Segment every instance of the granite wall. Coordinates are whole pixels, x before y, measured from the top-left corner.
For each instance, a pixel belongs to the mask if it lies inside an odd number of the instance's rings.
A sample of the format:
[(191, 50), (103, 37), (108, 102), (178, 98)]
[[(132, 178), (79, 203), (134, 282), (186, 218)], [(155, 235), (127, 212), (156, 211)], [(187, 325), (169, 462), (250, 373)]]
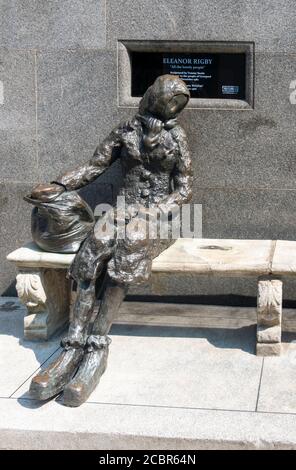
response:
[[(183, 123), (188, 132), (194, 163), (194, 203), (203, 204), (203, 235), (207, 237), (296, 239), (295, 210), (296, 185), (295, 181), (296, 133), (295, 125), (296, 107), (290, 101), (290, 82), (296, 79), (296, 47), (295, 6), (293, 1), (275, 0), (87, 0), (1, 0), (0, 5), (0, 212), (1, 218), (0, 259), (0, 294), (11, 293), (15, 269), (5, 261), (6, 254), (30, 239), (29, 226), (30, 209), (21, 199), (38, 181), (49, 181), (62, 171), (73, 167), (89, 158), (97, 144), (115, 123), (132, 115), (135, 110), (118, 104), (118, 40), (197, 41), (243, 41), (255, 43), (254, 109), (187, 109), (183, 115)], [(204, 280), (197, 283), (192, 280), (182, 282), (172, 279), (168, 284), (167, 293), (224, 294), (234, 293), (254, 295), (254, 282), (220, 281), (215, 285)], [(106, 197), (110, 200), (114, 198), (120, 175), (116, 169), (105, 173), (97, 187), (95, 203)]]

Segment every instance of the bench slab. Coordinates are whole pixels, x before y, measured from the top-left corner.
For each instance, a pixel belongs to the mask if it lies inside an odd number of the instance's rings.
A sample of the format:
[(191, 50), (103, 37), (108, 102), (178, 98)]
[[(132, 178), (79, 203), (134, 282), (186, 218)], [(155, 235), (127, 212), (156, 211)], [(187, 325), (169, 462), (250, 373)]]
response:
[[(234, 275), (264, 275), (270, 273), (271, 261), (274, 242), (270, 240), (246, 240), (224, 239), (184, 239), (178, 239), (175, 243), (153, 260), (152, 268), (153, 272), (170, 272), (174, 273), (183, 272), (190, 272), (198, 274), (212, 274), (217, 275), (221, 274)], [(19, 267), (31, 267), (60, 269), (64, 269), (69, 267), (75, 255), (73, 254), (64, 254), (45, 252), (40, 249), (33, 243), (29, 244), (10, 253), (7, 257), (8, 260), (15, 263)]]
[(296, 241), (281, 240), (277, 240), (272, 261), (271, 271), (275, 275), (296, 276)]
[(198, 274), (212, 275), (224, 275), (231, 276), (266, 275), (270, 273), (271, 260), (274, 242), (270, 240), (252, 240), (230, 239), (187, 239), (178, 239), (175, 243), (156, 258), (153, 263), (153, 271), (158, 272), (170, 272), (174, 273), (183, 272), (190, 272)]
[(7, 256), (7, 260), (15, 263), (19, 267), (24, 267), (28, 268), (30, 267), (60, 269), (66, 269), (69, 267), (75, 256), (75, 254), (66, 254), (46, 252), (40, 249), (35, 243), (32, 242), (12, 252)]

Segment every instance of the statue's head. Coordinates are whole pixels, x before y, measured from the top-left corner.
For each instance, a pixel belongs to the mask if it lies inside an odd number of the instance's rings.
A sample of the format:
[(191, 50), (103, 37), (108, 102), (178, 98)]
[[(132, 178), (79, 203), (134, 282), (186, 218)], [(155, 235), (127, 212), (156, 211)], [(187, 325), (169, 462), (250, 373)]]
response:
[(164, 121), (176, 118), (179, 113), (184, 109), (190, 98), (190, 94), (186, 85), (178, 76), (172, 75), (162, 75), (156, 79), (152, 86), (149, 87), (145, 93), (139, 105), (139, 111), (141, 115), (149, 114), (155, 116), (155, 117)]

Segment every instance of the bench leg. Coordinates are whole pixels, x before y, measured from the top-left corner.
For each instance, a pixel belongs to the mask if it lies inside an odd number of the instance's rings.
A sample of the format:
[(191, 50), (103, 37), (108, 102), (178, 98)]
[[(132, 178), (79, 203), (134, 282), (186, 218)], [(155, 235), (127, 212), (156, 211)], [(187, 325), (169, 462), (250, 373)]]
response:
[(58, 330), (69, 321), (70, 292), (70, 282), (66, 277), (66, 270), (60, 269), (34, 269), (27, 268), (25, 269), (20, 269), (17, 275), (17, 282), (16, 287), (18, 296), (27, 309), (27, 314), (24, 319), (24, 337), (29, 340), (47, 340)]
[(267, 280), (258, 280), (258, 287), (257, 310), (257, 355), (262, 356), (277, 356), (281, 354), (281, 333), (282, 311), (282, 281), (273, 279)]

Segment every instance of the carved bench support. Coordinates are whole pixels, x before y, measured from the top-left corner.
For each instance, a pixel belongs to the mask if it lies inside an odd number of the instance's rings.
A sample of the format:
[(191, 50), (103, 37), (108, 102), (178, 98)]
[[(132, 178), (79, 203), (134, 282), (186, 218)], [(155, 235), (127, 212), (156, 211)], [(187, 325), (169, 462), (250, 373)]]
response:
[(33, 340), (46, 340), (65, 325), (69, 319), (70, 293), (70, 282), (66, 277), (66, 269), (26, 268), (20, 268), (16, 277), (17, 281), (16, 287), (18, 296), (27, 309), (27, 314), (24, 319), (24, 335), (26, 339)]
[(281, 333), (282, 311), (282, 281), (273, 279), (258, 280), (257, 316), (257, 355), (262, 356), (281, 355)]

